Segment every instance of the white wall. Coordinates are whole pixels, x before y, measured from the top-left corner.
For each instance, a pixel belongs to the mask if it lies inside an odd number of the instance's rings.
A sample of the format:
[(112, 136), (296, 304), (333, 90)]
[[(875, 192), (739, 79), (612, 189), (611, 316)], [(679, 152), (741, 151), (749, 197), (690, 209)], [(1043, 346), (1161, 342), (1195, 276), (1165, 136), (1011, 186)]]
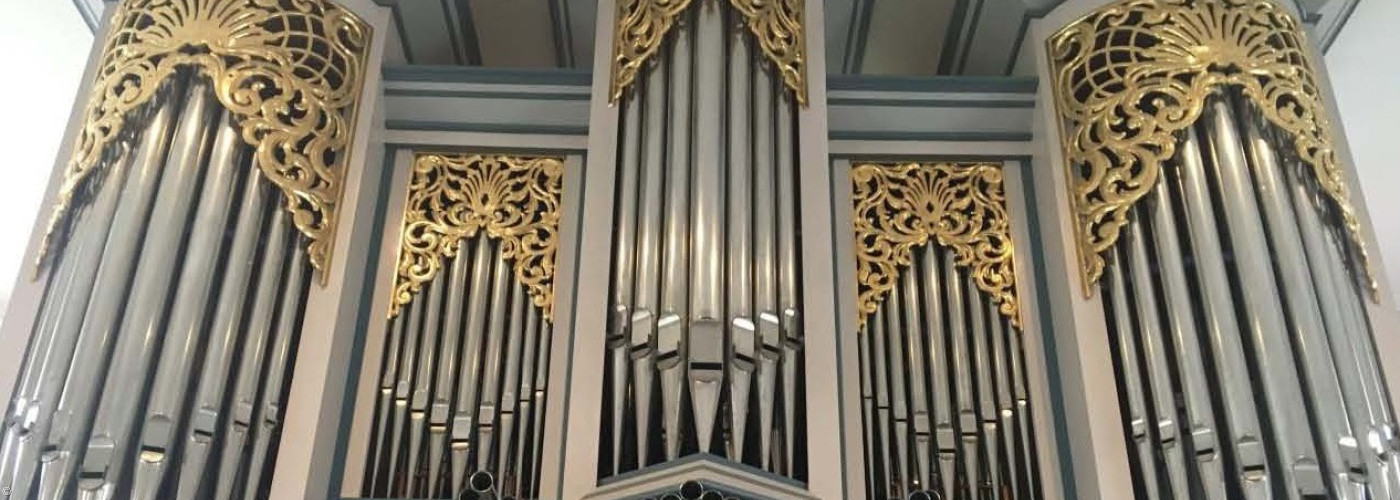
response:
[(1345, 130), (1360, 178), (1363, 194), (1381, 247), (1374, 251), (1384, 262), (1396, 301), (1400, 303), (1400, 58), (1395, 54), (1400, 44), (1400, 0), (1362, 0), (1326, 55), (1326, 61)]
[(17, 273), (28, 268), (22, 259), (46, 187), (89, 52), (93, 37), (71, 0), (0, 0), (0, 59), (4, 64), (4, 78), (0, 78), (0, 95), (5, 97), (4, 119), (0, 121), (0, 150), (4, 155), (0, 163), (0, 269), (0, 317), (2, 321)]

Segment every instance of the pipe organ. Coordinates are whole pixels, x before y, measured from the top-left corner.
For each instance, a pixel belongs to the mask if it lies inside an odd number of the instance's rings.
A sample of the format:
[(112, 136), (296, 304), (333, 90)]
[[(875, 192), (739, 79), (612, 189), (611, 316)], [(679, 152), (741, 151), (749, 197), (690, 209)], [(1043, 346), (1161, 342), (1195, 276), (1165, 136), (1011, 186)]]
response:
[(345, 128), (353, 116), (368, 28), (352, 14), (326, 2), (305, 2), (300, 12), (287, 12), (276, 2), (242, 5), (132, 1), (117, 6), (71, 162), (67, 163), (36, 271), (46, 285), (8, 413), (0, 456), (0, 488), (11, 498), (65, 499), (260, 498), (269, 485), (269, 469), (278, 452), (286, 400), (309, 286), (331, 256), (326, 234), (335, 226), (335, 204), (348, 145)]
[[(747, 27), (764, 22), (793, 23), (801, 2), (776, 2), (768, 6), (704, 0), (693, 2), (619, 2), (617, 52), (621, 66), (614, 69), (614, 93), (621, 115), (616, 193), (604, 419), (600, 476), (616, 475), (695, 453), (713, 454), (790, 477), (801, 478), (802, 341), (796, 145), (794, 111), (804, 97), (802, 87), (792, 86), (792, 64), (772, 55), (801, 50), (790, 46), (797, 31), (756, 38)], [(645, 21), (665, 23), (656, 32), (632, 28)]]
[(858, 262), (860, 335), (860, 380), (868, 498), (1040, 498), (1035, 434), (1031, 424), (1012, 243), (1000, 165), (973, 163), (858, 163), (851, 170), (856, 257)]
[(1333, 110), (1321, 51), (1354, 0), (1008, 0), (968, 2), (867, 2), (856, 0), (451, 0), (79, 0), (106, 8), (73, 122), (0, 329), (0, 395), (0, 497), (19, 500), (352, 499), (595, 500), (627, 499), (1114, 500), (1400, 500), (1400, 348), (1394, 302)]
[(537, 498), (551, 334), (552, 288), (563, 171), (562, 158), (467, 154), (418, 154), (413, 164), (403, 225), (385, 354), (381, 365), (371, 448), (363, 495), (374, 498), (493, 498), (503, 495), (516, 498)]
[(1116, 10), (1095, 12), (1063, 29), (1048, 41), (1063, 133), (1085, 292), (1102, 292), (1135, 491), (1139, 498), (1389, 498), (1400, 493), (1394, 418), (1364, 304), (1377, 293), (1302, 30), (1293, 16), (1272, 3), (1169, 0), (1122, 2)]

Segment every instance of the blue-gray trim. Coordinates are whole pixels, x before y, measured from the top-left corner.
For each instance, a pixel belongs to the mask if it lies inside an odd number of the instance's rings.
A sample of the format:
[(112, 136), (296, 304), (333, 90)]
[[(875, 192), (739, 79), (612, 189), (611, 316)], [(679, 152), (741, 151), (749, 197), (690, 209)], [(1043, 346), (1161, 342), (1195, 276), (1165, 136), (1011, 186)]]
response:
[(874, 0), (852, 0), (852, 21), (848, 31), (847, 52), (844, 56), (843, 67), (844, 73), (860, 73), (863, 67), (865, 50), (870, 26), (870, 12), (873, 7)]
[[(578, 300), (580, 285), (576, 270), (582, 267), (583, 215), (585, 208), (581, 198), (578, 202), (568, 202), (577, 208), (572, 212), (573, 236), (573, 263), (575, 270), (568, 310), (570, 330), (567, 334), (567, 342), (565, 356), (567, 360), (564, 367), (565, 383), (563, 398), (560, 440), (560, 453), (558, 460), (557, 477), (561, 478), (556, 493), (556, 498), (563, 498), (565, 461), (563, 457), (567, 457), (569, 418), (573, 390), (572, 383), (572, 371), (574, 364), (575, 341), (577, 336)], [(587, 154), (579, 154), (577, 166), (579, 171), (576, 176), (579, 184), (576, 188), (566, 186), (562, 196), (582, 196), (586, 193), (587, 177)], [(551, 347), (550, 358), (554, 356), (557, 345)], [(549, 366), (547, 372), (551, 372), (554, 366)], [(550, 363), (553, 359), (548, 359), (545, 363)]]
[[(94, 12), (91, 7), (90, 3), (86, 0), (72, 0), (81, 17), (91, 32), (95, 34), (99, 29), (101, 22), (101, 12)], [(100, 5), (102, 0), (98, 0)]]
[(588, 134), (588, 126), (567, 126), (522, 124), (478, 123), (455, 122), (424, 120), (392, 120), (385, 120), (385, 129), (390, 130), (464, 132), (515, 134), (570, 135), (583, 136)]
[(965, 73), (968, 59), (975, 39), (975, 35), (979, 27), (980, 19), (986, 5), (985, 0), (974, 0), (977, 2), (970, 21), (968, 33), (964, 37), (966, 42), (963, 46), (957, 64), (957, 74)]
[(575, 67), (575, 59), (572, 49), (572, 37), (567, 0), (552, 0), (548, 2), (549, 15), (554, 28), (552, 35), (556, 62), (556, 66), (566, 68)]
[(571, 85), (591, 88), (592, 78), (591, 71), (583, 70), (555, 68), (499, 68), (410, 64), (406, 65), (384, 65), (381, 72), (385, 80), (394, 81), (405, 81), (451, 83), (496, 83), (526, 85)]
[[(1050, 319), (1051, 307), (1049, 295), (1044, 288), (1048, 282), (1045, 254), (1039, 217), (1030, 215), (1027, 224), (1031, 244), (1025, 245), (1032, 257), (1034, 280), (1039, 285), (1036, 299), (1040, 317), (1041, 343), (1044, 351), (1046, 383), (1049, 389), (1048, 397), (1052, 414), (1052, 422), (1057, 444), (1057, 454), (1064, 498), (1070, 499), (1079, 498), (1074, 475), (1072, 471), (1073, 458), (1070, 450), (1068, 428), (1064, 401), (1062, 379), (1060, 374), (1054, 324)], [(1030, 157), (1022, 160), (1023, 197), (1029, 214), (1037, 214), (1037, 187), (1034, 180), (1033, 163)], [(1037, 442), (1037, 448), (1044, 445), (1043, 439)]]
[(1324, 54), (1329, 51), (1332, 45), (1340, 35), (1352, 18), (1354, 13), (1361, 0), (1351, 0), (1343, 9), (1339, 14), (1339, 19), (1331, 23), (1332, 29), (1327, 33), (1323, 35), (1321, 43), (1321, 49)]
[(899, 141), (947, 141), (970, 142), (1030, 142), (1033, 134), (1026, 132), (907, 132), (869, 131), (862, 130), (854, 131), (831, 130), (828, 135), (829, 140)]
[(387, 202), (397, 148), (386, 147), (384, 160), (381, 169), (374, 208), (367, 262), (363, 270), (360, 302), (353, 334), (348, 373), (340, 410), (340, 423), (330, 477), (329, 498), (341, 498), (346, 456), (349, 443), (349, 434), (352, 426), (356, 399), (356, 391), (362, 370), (365, 345), (371, 316), (375, 274), (380, 256), (386, 216)]
[[(455, 0), (454, 2), (457, 13), (457, 25), (448, 19), (449, 34), (452, 38), (455, 59), (461, 64), (472, 65), (482, 65), (479, 35), (477, 31), (468, 0)], [(447, 4), (450, 0), (441, 0), (445, 17), (448, 13)], [(460, 42), (461, 52), (458, 51), (458, 42)]]
[(578, 89), (576, 93), (561, 92), (555, 93), (542, 92), (488, 91), (467, 91), (432, 89), (407, 89), (390, 87), (384, 89), (384, 96), (457, 98), (468, 99), (510, 99), (552, 101), (588, 101), (591, 97), (589, 89), (585, 88)]
[(1033, 100), (991, 99), (970, 99), (966, 100), (946, 99), (904, 99), (882, 98), (838, 98), (828, 98), (828, 107), (839, 106), (895, 107), (906, 108), (918, 107), (935, 108), (986, 108), (1009, 109), (1033, 109), (1037, 103)]
[[(396, 31), (398, 34), (404, 54), (406, 60), (410, 63), (414, 62), (414, 58), (411, 46), (405, 33), (405, 23), (403, 19), (401, 9), (396, 1), (388, 5), (380, 4), (389, 7), (391, 11), (391, 15), (396, 26)], [(375, 0), (377, 4), (381, 0)]]
[(948, 20), (944, 41), (939, 58), (937, 70), (938, 74), (946, 75), (952, 73), (955, 58), (962, 38), (963, 19), (968, 8), (968, 0), (957, 0), (954, 8)]
[(1023, 77), (1017, 76), (885, 76), (863, 75), (827, 75), (828, 93), (846, 90), (866, 90), (916, 92), (976, 92), (1033, 94), (1037, 91), (1038, 79), (1032, 76)]

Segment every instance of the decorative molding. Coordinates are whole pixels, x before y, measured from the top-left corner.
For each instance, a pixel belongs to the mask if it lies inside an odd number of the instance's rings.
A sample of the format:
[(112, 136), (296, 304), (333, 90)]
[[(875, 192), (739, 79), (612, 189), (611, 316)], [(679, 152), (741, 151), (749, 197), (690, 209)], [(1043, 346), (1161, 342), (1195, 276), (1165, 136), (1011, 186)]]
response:
[(1267, 0), (1123, 0), (1100, 9), (1066, 27), (1048, 40), (1056, 105), (1062, 119), (1062, 140), (1076, 228), (1082, 282), (1086, 296), (1092, 295), (1093, 285), (1101, 278), (1105, 262), (1102, 254), (1114, 246), (1133, 206), (1157, 185), (1162, 163), (1175, 156), (1178, 135), (1198, 121), (1210, 94), (1232, 86), (1259, 108), (1264, 118), (1291, 137), (1296, 154), (1311, 167), (1322, 189), (1331, 197), (1362, 261), (1375, 300), (1377, 287), (1345, 180), (1303, 28), (1288, 9)]
[(391, 318), (440, 272), (445, 259), (455, 258), (459, 242), (480, 232), (499, 241), (498, 257), (513, 262), (515, 278), (528, 290), (535, 305), (541, 308), (546, 318), (551, 318), (553, 301), (553, 281), (558, 243), (564, 161), (559, 157), (532, 157), (467, 154), (417, 154), (409, 183), (390, 312)]
[[(651, 58), (655, 55), (683, 12), (691, 5), (692, 0), (617, 0), (617, 7), (609, 101), (615, 102), (621, 99)], [(744, 23), (756, 38), (759, 47), (792, 92), (797, 103), (805, 108), (807, 104), (806, 59), (806, 40), (802, 23), (805, 0), (730, 0), (731, 5), (744, 17)]]
[(803, 26), (805, 0), (731, 0), (732, 6), (745, 17), (746, 23), (758, 42), (760, 48), (781, 76), (784, 83), (793, 93), (799, 106), (806, 107), (808, 95), (806, 77), (806, 37)]
[(867, 316), (876, 312), (883, 296), (896, 286), (900, 270), (913, 264), (913, 249), (933, 242), (952, 251), (957, 265), (968, 269), (977, 286), (997, 302), (999, 311), (1019, 327), (1020, 317), (1014, 266), (1014, 249), (1004, 191), (1002, 165), (987, 163), (861, 163), (852, 167), (853, 195), (853, 221), (858, 274), (858, 320), (862, 329)]
[(337, 215), (353, 131), (356, 106), (362, 86), (371, 28), (355, 14), (327, 0), (128, 0), (118, 3), (83, 117), (83, 124), (62, 180), (37, 264), (41, 270), (57, 242), (66, 232), (75, 197), (91, 189), (89, 180), (116, 142), (134, 134), (130, 120), (180, 68), (191, 68), (213, 83), (214, 96), (236, 119), (262, 173), (282, 190), (293, 223), (309, 240), (308, 256), (313, 267), (324, 272), (332, 256)]
[(655, 54), (681, 15), (690, 4), (692, 0), (617, 0), (616, 19), (610, 97), (611, 102), (617, 102), (632, 84), (649, 59)]

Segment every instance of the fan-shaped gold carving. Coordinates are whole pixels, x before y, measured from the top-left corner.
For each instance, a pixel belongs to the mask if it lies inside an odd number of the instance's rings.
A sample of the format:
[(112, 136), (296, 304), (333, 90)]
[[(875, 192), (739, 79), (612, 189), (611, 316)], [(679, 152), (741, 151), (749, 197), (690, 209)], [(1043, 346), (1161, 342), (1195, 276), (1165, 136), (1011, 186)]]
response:
[(1197, 121), (1209, 96), (1222, 87), (1234, 87), (1260, 109), (1264, 118), (1290, 136), (1298, 156), (1310, 165), (1323, 190), (1330, 196), (1370, 276), (1369, 261), (1335, 148), (1330, 124), (1302, 27), (1292, 13), (1269, 0), (1124, 0), (1098, 10), (1064, 28), (1048, 40), (1056, 104), (1062, 119), (1062, 140), (1077, 235), (1082, 280), (1086, 296), (1103, 273), (1103, 253), (1114, 245), (1133, 205), (1157, 185), (1162, 162), (1174, 157), (1179, 134)]
[(563, 159), (555, 157), (522, 157), (501, 155), (421, 154), (416, 155), (408, 189), (390, 316), (395, 316), (440, 270), (446, 259), (455, 257), (459, 242), (480, 232), (499, 241), (499, 258), (512, 262), (516, 279), (527, 289), (535, 305), (541, 308), (548, 319), (552, 314), (553, 296), (552, 288), (558, 243), (559, 209), (562, 189)]
[[(691, 5), (691, 0), (618, 0), (617, 5), (613, 60), (610, 90), (610, 101), (615, 102), (623, 96), (650, 59), (655, 55), (680, 16)], [(785, 85), (791, 89), (797, 102), (805, 107), (807, 103), (805, 56), (806, 42), (802, 24), (804, 0), (730, 0), (732, 5), (744, 18), (744, 23), (754, 35), (760, 48), (780, 75)]]
[(931, 242), (952, 250), (957, 265), (967, 268), (978, 288), (995, 300), (999, 310), (1018, 327), (1020, 323), (1014, 264), (1014, 250), (1004, 192), (1002, 166), (997, 164), (909, 163), (890, 164), (862, 163), (853, 167), (853, 217), (858, 278), (858, 319), (862, 329), (867, 316), (876, 312), (882, 299), (898, 282), (899, 272), (912, 264), (914, 249)]
[(361, 88), (371, 28), (352, 13), (327, 0), (126, 0), (117, 5), (70, 162), (65, 169), (38, 263), (41, 268), (52, 245), (64, 235), (74, 199), (87, 189), (92, 172), (103, 167), (103, 155), (121, 135), (135, 114), (179, 68), (190, 67), (212, 82), (216, 99), (237, 118), (244, 141), (255, 148), (254, 158), (267, 178), (281, 189), (295, 226), (310, 239), (308, 253), (312, 266), (323, 271), (332, 255), (337, 204), (343, 189), (343, 173), (349, 154), (355, 107)]

